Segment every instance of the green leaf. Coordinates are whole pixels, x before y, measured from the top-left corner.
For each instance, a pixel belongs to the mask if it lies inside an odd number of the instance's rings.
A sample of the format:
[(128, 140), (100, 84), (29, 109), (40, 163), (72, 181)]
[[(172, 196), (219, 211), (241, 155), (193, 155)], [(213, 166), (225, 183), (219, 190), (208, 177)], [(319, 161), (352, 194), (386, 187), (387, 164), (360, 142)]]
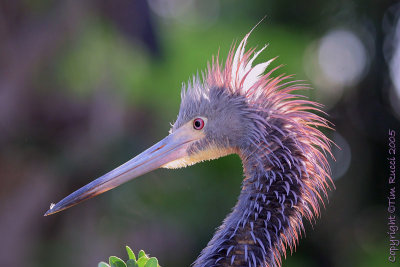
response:
[(151, 257), (144, 266), (145, 267), (158, 267), (158, 261), (155, 257)]
[(129, 259), (131, 259), (135, 260), (136, 263), (136, 259), (135, 255), (132, 250), (129, 246), (126, 246), (126, 250), (129, 257)]
[(140, 250), (138, 254), (138, 259), (142, 258), (140, 257), (144, 257), (148, 258), (144, 251), (142, 250)]
[(142, 258), (139, 258), (138, 262), (137, 260), (138, 267), (144, 267), (148, 260), (148, 258), (146, 257), (140, 257)]
[(109, 256), (109, 263), (111, 266), (112, 267), (127, 267), (124, 261), (123, 261), (119, 258), (115, 256), (111, 256), (110, 258)]
[(130, 259), (126, 262), (127, 266), (128, 267), (137, 267), (139, 266), (136, 260), (132, 259)]
[(100, 262), (98, 265), (98, 267), (110, 267), (110, 265), (104, 262)]

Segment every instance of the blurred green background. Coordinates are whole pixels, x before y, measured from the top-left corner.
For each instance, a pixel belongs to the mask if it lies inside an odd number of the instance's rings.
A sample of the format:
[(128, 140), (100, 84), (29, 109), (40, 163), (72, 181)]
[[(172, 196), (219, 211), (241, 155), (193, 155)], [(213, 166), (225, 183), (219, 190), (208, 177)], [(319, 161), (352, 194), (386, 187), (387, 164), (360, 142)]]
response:
[(165, 136), (178, 113), (181, 84), (198, 71), (204, 70), (212, 55), (220, 51), (220, 56), (224, 61), (233, 41), (239, 41), (258, 22), (266, 16), (250, 37), (248, 47), (269, 45), (257, 60), (263, 61), (279, 55), (272, 67), (284, 64), (276, 73), (296, 74), (295, 78), (309, 82), (315, 89), (303, 93), (322, 103), (337, 131), (325, 133), (342, 149), (333, 148), (336, 161), (331, 162), (336, 191), (332, 191), (321, 217), (312, 225), (306, 222), (306, 232), (294, 253), (283, 260), (283, 266), (389, 266), (389, 243), (387, 223), (388, 167), (388, 129), (395, 129), (400, 136), (400, 4), (388, 1), (316, 1), (161, 0), (24, 1), (0, 1), (0, 261), (3, 266), (93, 266), (111, 255), (125, 257), (124, 247), (129, 244), (135, 252), (142, 249), (159, 259), (162, 266), (190, 266), (236, 202), (242, 179), (241, 161), (234, 155), (179, 170), (157, 170), (96, 198), (54, 216), (42, 217), (49, 205), (129, 159)]

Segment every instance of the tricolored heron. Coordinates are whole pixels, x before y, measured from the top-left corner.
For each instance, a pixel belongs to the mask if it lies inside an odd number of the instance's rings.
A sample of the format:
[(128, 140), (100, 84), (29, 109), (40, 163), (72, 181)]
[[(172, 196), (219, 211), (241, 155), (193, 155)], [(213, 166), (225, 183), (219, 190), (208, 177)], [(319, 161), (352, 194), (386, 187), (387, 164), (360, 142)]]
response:
[(134, 178), (158, 168), (178, 168), (236, 153), (240, 156), (244, 169), (244, 178), (238, 202), (195, 262), (193, 266), (281, 266), (281, 255), (286, 253), (286, 248), (294, 249), (303, 229), (303, 218), (310, 220), (319, 214), (319, 200), (323, 203), (321, 193), (327, 197), (327, 190), (331, 182), (327, 154), (331, 154), (330, 148), (331, 142), (317, 127), (329, 127), (328, 121), (313, 112), (320, 112), (321, 105), (293, 93), (308, 86), (283, 75), (272, 77), (275, 68), (264, 74), (266, 69), (272, 60), (252, 66), (253, 62), (266, 46), (256, 52), (254, 48), (246, 51), (245, 46), (251, 30), (240, 43), (236, 51), (234, 46), (230, 49), (224, 68), (219, 62), (218, 57), (209, 64), (205, 74), (194, 76), (191, 82), (182, 88), (180, 110), (178, 116), (167, 137), (124, 164), (76, 191), (51, 207), (44, 215), (54, 214), (111, 189)]

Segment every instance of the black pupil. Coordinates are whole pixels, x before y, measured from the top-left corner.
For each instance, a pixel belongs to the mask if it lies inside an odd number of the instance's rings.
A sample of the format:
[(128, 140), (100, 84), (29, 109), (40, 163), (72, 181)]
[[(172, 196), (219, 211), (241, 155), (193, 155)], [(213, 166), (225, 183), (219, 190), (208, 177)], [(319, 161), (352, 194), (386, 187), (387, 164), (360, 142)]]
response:
[(200, 128), (201, 124), (202, 123), (198, 120), (195, 121), (195, 126), (196, 128)]

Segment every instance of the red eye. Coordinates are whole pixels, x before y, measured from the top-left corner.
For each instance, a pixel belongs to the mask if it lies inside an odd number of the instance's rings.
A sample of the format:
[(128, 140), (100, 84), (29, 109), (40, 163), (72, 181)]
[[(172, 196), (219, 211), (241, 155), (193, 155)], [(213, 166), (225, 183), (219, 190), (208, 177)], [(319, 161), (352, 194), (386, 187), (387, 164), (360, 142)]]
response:
[(197, 118), (193, 121), (193, 125), (194, 129), (199, 130), (200, 130), (204, 127), (204, 123), (203, 119), (199, 118)]

